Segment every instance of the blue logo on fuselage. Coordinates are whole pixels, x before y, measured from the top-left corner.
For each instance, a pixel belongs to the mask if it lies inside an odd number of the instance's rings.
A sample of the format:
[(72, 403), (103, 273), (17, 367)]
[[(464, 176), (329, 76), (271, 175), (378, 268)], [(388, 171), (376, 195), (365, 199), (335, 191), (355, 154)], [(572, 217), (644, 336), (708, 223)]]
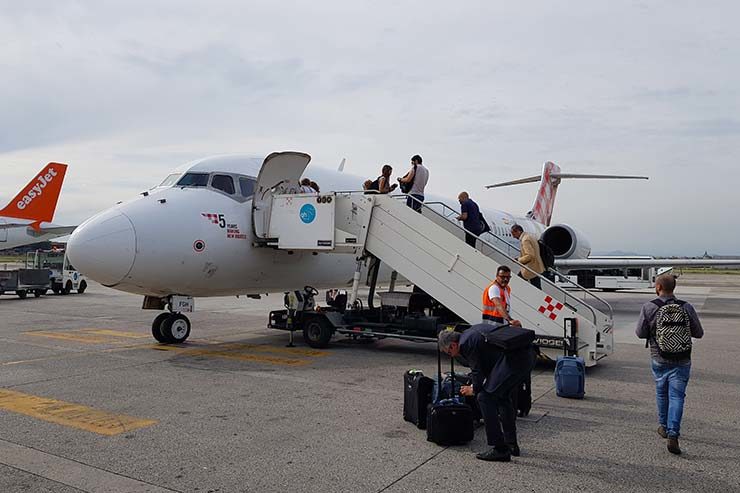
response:
[(316, 211), (315, 207), (311, 204), (304, 204), (300, 210), (300, 217), (302, 222), (306, 224), (313, 222), (316, 216)]

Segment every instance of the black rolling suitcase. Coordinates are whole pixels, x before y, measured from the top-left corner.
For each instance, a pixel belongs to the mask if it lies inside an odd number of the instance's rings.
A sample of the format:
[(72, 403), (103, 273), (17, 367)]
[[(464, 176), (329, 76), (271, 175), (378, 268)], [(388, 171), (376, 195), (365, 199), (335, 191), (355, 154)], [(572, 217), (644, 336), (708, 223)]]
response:
[[(444, 446), (464, 444), (472, 440), (474, 436), (473, 412), (470, 406), (463, 401), (462, 396), (455, 396), (455, 386), (452, 385), (452, 398), (439, 400), (428, 405), (427, 418), (427, 440)], [(442, 395), (441, 353), (438, 348), (438, 395)], [(451, 362), (451, 372), (452, 382), (455, 382), (454, 371), (454, 358)]]
[(403, 412), (404, 420), (414, 423), (420, 429), (426, 428), (427, 422), (427, 409), (428, 405), (431, 401), (432, 390), (434, 382), (431, 378), (424, 376), (422, 372), (418, 370), (408, 370), (404, 375), (404, 408)]

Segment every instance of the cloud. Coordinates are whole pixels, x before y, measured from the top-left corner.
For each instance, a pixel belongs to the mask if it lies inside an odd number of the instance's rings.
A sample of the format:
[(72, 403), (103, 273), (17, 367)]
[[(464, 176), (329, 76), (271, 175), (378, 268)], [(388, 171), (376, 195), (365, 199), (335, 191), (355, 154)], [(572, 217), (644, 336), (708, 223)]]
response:
[[(564, 9), (560, 5), (473, 1), (461, 5), (439, 2), (214, 2), (205, 10), (200, 3), (135, 0), (131, 2), (9, 3), (0, 20), (0, 58), (2, 106), (0, 113), (0, 194), (7, 196), (43, 162), (63, 159), (72, 165), (57, 217), (75, 221), (160, 181), (172, 167), (207, 154), (295, 149), (311, 152), (314, 162), (335, 168), (342, 156), (348, 158), (347, 171), (375, 177), (379, 163), (391, 162), (400, 172), (412, 154), (420, 153), (431, 166), (430, 191), (453, 197), (466, 188), (486, 206), (522, 213), (530, 208), (536, 186), (484, 191), (481, 184), (538, 174), (545, 160), (553, 160), (570, 172), (649, 174), (649, 184), (571, 182), (560, 188), (555, 215), (589, 234), (596, 249), (675, 253), (710, 250), (727, 253), (740, 252), (740, 220), (727, 214), (738, 205), (724, 184), (738, 181), (740, 90), (740, 36), (734, 23), (740, 11), (736, 2), (718, 1), (712, 7), (664, 1), (620, 5), (582, 0)], [(656, 219), (654, 196), (678, 194), (669, 211), (673, 220)], [(696, 227), (697, 234), (680, 234), (684, 227)]]

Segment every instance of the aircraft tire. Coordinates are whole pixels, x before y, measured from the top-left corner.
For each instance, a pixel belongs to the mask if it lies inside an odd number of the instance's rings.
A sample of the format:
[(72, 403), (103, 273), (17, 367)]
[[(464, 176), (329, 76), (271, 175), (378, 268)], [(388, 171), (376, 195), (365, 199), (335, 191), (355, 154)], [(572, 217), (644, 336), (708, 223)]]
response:
[(87, 287), (87, 284), (84, 280), (80, 282), (77, 292), (79, 293), (77, 294), (83, 294), (85, 291)]
[(189, 320), (185, 315), (178, 313), (174, 313), (162, 321), (161, 328), (162, 337), (166, 338), (168, 343), (182, 343), (188, 338), (191, 328), (191, 324)]
[(164, 320), (168, 318), (171, 314), (167, 312), (158, 314), (155, 318), (152, 323), (152, 334), (155, 339), (156, 340), (161, 343), (169, 343), (170, 341), (163, 336), (162, 329), (162, 325)]
[(327, 347), (332, 336), (332, 329), (329, 323), (324, 319), (320, 317), (312, 317), (304, 323), (303, 334), (304, 340), (310, 347), (317, 348), (325, 348)]
[(25, 290), (18, 290), (17, 289), (16, 294), (20, 299), (26, 299), (27, 297), (27, 291)]
[(42, 296), (43, 295), (45, 290), (39, 289), (36, 290), (35, 289), (33, 293), (35, 298), (38, 298)]

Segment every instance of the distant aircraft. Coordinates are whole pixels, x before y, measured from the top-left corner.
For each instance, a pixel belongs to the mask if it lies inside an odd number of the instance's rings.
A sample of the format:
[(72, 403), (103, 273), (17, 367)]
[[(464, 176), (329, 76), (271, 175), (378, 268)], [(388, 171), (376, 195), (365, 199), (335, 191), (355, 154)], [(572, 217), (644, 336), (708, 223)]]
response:
[[(190, 311), (193, 297), (236, 295), (291, 291), (309, 284), (318, 288), (332, 288), (348, 284), (357, 265), (353, 255), (333, 255), (307, 251), (290, 251), (258, 247), (259, 239), (267, 237), (266, 224), (272, 193), (296, 193), (301, 176), (308, 177), (327, 191), (358, 190), (365, 179), (334, 170), (309, 167), (310, 155), (294, 152), (272, 153), (264, 159), (237, 155), (212, 157), (186, 164), (173, 172), (159, 185), (132, 200), (121, 203), (90, 218), (80, 225), (70, 238), (67, 251), (71, 262), (84, 274), (108, 287), (145, 296), (144, 308), (163, 310), (168, 304), (173, 314), (161, 313), (152, 324), (152, 332), (160, 340), (179, 343), (188, 337), (191, 323), (179, 312)], [(568, 224), (549, 226), (557, 185), (563, 176), (554, 164), (546, 162), (535, 204), (529, 217), (516, 217), (503, 211), (483, 210), (499, 242), (514, 242), (509, 229), (517, 222), (527, 231), (543, 237), (553, 250), (558, 260), (587, 259), (591, 249), (587, 239)], [(458, 201), (430, 196), (425, 203), (459, 210)], [(182, 310), (176, 306), (176, 301), (186, 303)]]
[(60, 226), (51, 223), (53, 217), (68, 165), (52, 162), (45, 166), (18, 194), (7, 206), (0, 211), (0, 250), (49, 240), (70, 234), (76, 227), (72, 226)]

